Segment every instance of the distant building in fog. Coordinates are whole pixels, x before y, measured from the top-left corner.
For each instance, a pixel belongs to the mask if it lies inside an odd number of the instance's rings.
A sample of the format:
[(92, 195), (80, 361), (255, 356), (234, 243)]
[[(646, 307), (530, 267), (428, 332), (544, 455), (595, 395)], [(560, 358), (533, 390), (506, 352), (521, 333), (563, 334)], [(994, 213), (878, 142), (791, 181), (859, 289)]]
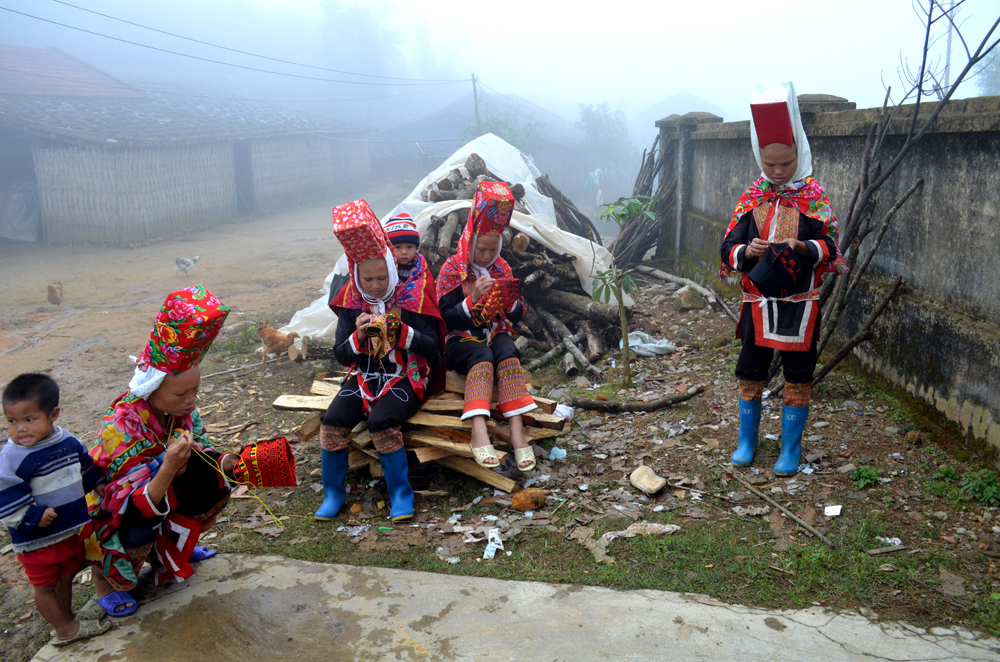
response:
[(15, 190), (19, 195), (36, 187), (41, 220), (38, 239), (59, 244), (87, 242), (125, 245), (186, 230), (191, 230), (292, 206), (342, 184), (370, 177), (368, 129), (302, 113), (288, 108), (176, 83), (121, 81), (59, 50), (0, 45), (0, 195), (0, 213)]

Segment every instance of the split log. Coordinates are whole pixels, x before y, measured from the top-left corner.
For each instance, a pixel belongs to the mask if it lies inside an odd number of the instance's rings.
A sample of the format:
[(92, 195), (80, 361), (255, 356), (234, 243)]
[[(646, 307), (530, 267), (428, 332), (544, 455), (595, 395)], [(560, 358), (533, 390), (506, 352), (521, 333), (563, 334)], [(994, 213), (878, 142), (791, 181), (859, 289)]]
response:
[(458, 192), (451, 190), (441, 190), (435, 187), (428, 191), (428, 201), (434, 203), (442, 201), (453, 200), (458, 199)]
[(477, 153), (472, 153), (467, 159), (465, 163), (465, 167), (468, 172), (470, 179), (475, 179), (481, 176), (488, 174), (488, 170), (484, 160)]
[(519, 336), (515, 339), (514, 343), (519, 352), (523, 353), (528, 347), (528, 339), (524, 336)]
[(603, 345), (600, 336), (596, 334), (590, 321), (584, 319), (580, 324), (581, 330), (585, 333), (587, 344), (587, 349), (585, 353), (586, 357), (592, 362), (597, 361), (603, 354)]
[(511, 246), (515, 251), (524, 252), (530, 247), (530, 238), (527, 234), (520, 232), (514, 236)]
[(683, 393), (648, 402), (624, 402), (589, 400), (582, 399), (567, 391), (563, 394), (568, 400), (567, 404), (585, 409), (616, 413), (627, 412), (647, 412), (654, 411), (689, 400), (704, 391), (704, 385), (695, 385)]
[(512, 195), (516, 201), (520, 201), (524, 198), (525, 192), (524, 186), (520, 182), (509, 186)]
[(509, 493), (513, 492), (520, 486), (515, 481), (492, 470), (481, 467), (473, 460), (460, 457), (452, 456), (436, 460), (437, 463), (474, 478), (503, 491)]
[[(537, 369), (557, 359), (565, 349), (564, 343), (561, 343), (555, 347), (536, 359), (524, 366), (528, 371)], [(584, 332), (580, 331), (571, 338), (571, 342), (577, 342), (583, 340), (585, 336)]]
[(546, 325), (553, 334), (564, 339), (563, 343), (566, 348), (579, 363), (588, 371), (598, 376), (602, 376), (602, 371), (595, 366), (593, 366), (572, 340), (573, 335), (565, 325), (553, 315), (543, 308), (536, 306), (536, 311), (542, 318)]
[(438, 252), (441, 257), (449, 257), (453, 252), (451, 245), (453, 236), (457, 230), (460, 217), (458, 211), (453, 211), (448, 214), (447, 219), (440, 230), (437, 238)]
[[(313, 338), (311, 339), (303, 338), (303, 347), (302, 351), (296, 350), (296, 358), (291, 360), (305, 361), (326, 360), (336, 360), (333, 341), (327, 339)], [(289, 358), (292, 358), (290, 353)]]
[(443, 191), (454, 191), (459, 189), (462, 183), (463, 179), (461, 172), (454, 168), (445, 178), (438, 182), (438, 188)]
[(317, 412), (306, 419), (295, 431), (296, 436), (303, 442), (308, 442), (319, 434), (321, 425), (321, 413)]
[(271, 404), (275, 409), (289, 411), (325, 411), (333, 400), (333, 396), (309, 396), (281, 395)]
[(568, 377), (574, 377), (579, 374), (579, 370), (571, 352), (567, 352), (563, 357), (561, 361), (560, 367), (563, 373)]
[(321, 380), (314, 380), (309, 391), (314, 395), (337, 396), (340, 390), (340, 385)]
[[(620, 324), (618, 305), (602, 304), (596, 302), (591, 298), (556, 289), (550, 289), (541, 294), (541, 303), (556, 308), (562, 309), (573, 313), (602, 325), (608, 325), (618, 328)], [(631, 309), (626, 309), (627, 316), (631, 314)]]

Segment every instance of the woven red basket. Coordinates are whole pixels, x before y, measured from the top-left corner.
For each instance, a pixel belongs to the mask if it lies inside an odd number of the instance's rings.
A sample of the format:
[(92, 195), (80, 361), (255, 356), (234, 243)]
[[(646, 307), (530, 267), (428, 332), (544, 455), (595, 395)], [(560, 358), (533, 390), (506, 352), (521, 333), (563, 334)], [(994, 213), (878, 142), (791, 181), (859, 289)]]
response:
[(240, 458), (233, 470), (234, 477), (238, 483), (259, 487), (294, 487), (298, 485), (294, 455), (286, 437), (261, 441), (243, 446), (240, 452)]

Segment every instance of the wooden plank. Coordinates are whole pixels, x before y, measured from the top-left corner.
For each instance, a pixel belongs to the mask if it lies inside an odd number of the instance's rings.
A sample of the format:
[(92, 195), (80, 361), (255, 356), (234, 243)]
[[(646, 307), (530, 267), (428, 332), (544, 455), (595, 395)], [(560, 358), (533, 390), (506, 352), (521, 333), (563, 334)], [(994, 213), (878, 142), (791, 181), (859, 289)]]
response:
[(325, 411), (329, 406), (333, 399), (331, 396), (304, 396), (290, 395), (286, 394), (278, 397), (271, 405), (276, 409), (290, 411)]
[(524, 427), (523, 431), (525, 436), (537, 441), (537, 440), (562, 436), (566, 433), (565, 432), (546, 428), (530, 427)]
[[(453, 441), (432, 433), (416, 431), (414, 433), (404, 433), (404, 440), (409, 444), (421, 443), (436, 448), (448, 451), (449, 454), (458, 455), (464, 457), (473, 458), (473, 453), (471, 447), (468, 443), (458, 442)], [(497, 455), (502, 465), (506, 456), (505, 452), (497, 450)], [(414, 452), (418, 449), (413, 448)]]
[(558, 403), (554, 400), (537, 396), (533, 396), (534, 401), (539, 408), (549, 414), (554, 414), (555, 408)]
[(349, 470), (354, 470), (365, 467), (371, 462), (371, 458), (361, 450), (354, 448), (349, 448), (348, 465)]
[(471, 429), (472, 424), (470, 420), (462, 421), (458, 416), (446, 416), (435, 414), (418, 412), (408, 419), (407, 423), (414, 425), (422, 425), (430, 427), (438, 427), (464, 429)]
[(340, 386), (331, 382), (319, 380), (314, 380), (310, 390), (312, 394), (319, 395), (330, 396), (332, 397), (337, 395), (340, 390)]
[(295, 431), (296, 436), (303, 442), (307, 442), (319, 435), (321, 424), (321, 414), (317, 412), (308, 417)]
[(547, 428), (564, 432), (568, 431), (568, 421), (563, 417), (535, 410), (524, 415), (524, 423), (530, 426), (535, 427)]
[(454, 456), (437, 459), (437, 463), (469, 476), (503, 491), (511, 494), (519, 486), (515, 481), (492, 470), (481, 467), (470, 459)]
[(419, 411), (422, 412), (440, 412), (444, 411), (455, 412), (453, 411), (461, 412), (464, 405), (464, 401), (460, 399), (430, 399), (424, 403)]
[(451, 450), (430, 446), (425, 446), (412, 449), (418, 460), (421, 464), (454, 455)]
[(467, 444), (471, 442), (471, 433), (463, 430), (448, 428), (444, 428), (430, 427), (431, 431), (459, 443), (463, 443)]
[(365, 448), (371, 441), (371, 435), (368, 429), (367, 421), (363, 421), (352, 429), (350, 436), (351, 440), (360, 448)]

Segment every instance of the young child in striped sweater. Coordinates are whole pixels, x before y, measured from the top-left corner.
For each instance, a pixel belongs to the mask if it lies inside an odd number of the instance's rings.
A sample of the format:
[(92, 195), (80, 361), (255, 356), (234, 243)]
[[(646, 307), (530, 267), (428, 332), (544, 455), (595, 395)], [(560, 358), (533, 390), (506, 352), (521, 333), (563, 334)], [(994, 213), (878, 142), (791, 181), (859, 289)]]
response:
[(72, 611), (72, 579), (85, 565), (80, 529), (89, 519), (85, 494), (96, 489), (101, 493), (105, 478), (93, 462), (84, 443), (54, 423), (59, 415), (59, 389), (54, 380), (46, 375), (29, 373), (16, 377), (4, 389), (2, 399), (9, 437), (0, 454), (0, 522), (8, 527), (17, 556), (34, 590), (34, 598), (38, 611), (53, 627), (56, 633), (52, 643), (59, 646), (103, 633), (110, 626), (97, 620), (78, 621)]

